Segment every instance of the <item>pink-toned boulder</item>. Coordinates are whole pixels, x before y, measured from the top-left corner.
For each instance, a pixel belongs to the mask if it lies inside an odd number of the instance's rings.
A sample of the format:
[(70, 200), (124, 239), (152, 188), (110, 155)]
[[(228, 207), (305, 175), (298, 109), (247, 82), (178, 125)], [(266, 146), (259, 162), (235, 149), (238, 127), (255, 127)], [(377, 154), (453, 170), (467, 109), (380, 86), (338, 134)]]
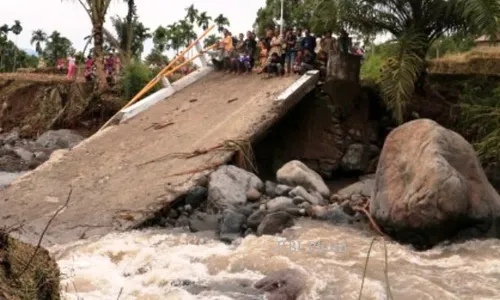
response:
[(416, 248), (426, 249), (444, 240), (460, 237), (497, 236), (495, 224), (500, 220), (500, 197), (488, 181), (472, 146), (460, 135), (439, 125), (435, 122), (427, 119), (421, 119), (406, 123), (392, 131), (386, 139), (378, 164), (370, 208), (370, 212), (380, 227), (388, 234), (400, 242), (413, 244)]

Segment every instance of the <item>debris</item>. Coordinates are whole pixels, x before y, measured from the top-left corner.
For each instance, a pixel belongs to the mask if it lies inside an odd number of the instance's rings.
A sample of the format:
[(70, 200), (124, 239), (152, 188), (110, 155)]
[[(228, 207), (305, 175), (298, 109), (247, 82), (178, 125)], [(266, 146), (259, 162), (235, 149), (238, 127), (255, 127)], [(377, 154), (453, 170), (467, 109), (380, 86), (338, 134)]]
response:
[(148, 130), (152, 128), (155, 130), (159, 130), (172, 125), (176, 123), (170, 121), (168, 122), (162, 123), (158, 123), (156, 122), (151, 125), (148, 127), (144, 129), (144, 131)]
[(238, 98), (234, 98), (227, 101), (229, 102), (226, 103), (231, 103), (238, 100)]

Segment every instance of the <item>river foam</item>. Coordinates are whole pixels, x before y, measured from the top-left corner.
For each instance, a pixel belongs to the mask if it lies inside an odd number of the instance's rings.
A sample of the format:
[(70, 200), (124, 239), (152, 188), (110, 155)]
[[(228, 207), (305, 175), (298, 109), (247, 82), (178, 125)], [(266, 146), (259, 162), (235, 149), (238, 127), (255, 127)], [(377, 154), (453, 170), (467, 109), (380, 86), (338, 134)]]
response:
[[(306, 290), (301, 299), (358, 299), (367, 253), (372, 236), (352, 229), (309, 220), (301, 220), (298, 225), (288, 230), (281, 236), (248, 236), (234, 245), (227, 245), (218, 241), (209, 233), (189, 233), (183, 230), (149, 230), (110, 234), (99, 239), (90, 239), (71, 244), (54, 246), (49, 250), (54, 254), (62, 273), (63, 299), (79, 300), (152, 299), (199, 299), (226, 300), (265, 299), (261, 293), (251, 287), (254, 283), (268, 274), (284, 268), (295, 268), (307, 273)], [(497, 239), (437, 247), (427, 252), (414, 252), (409, 247), (388, 242), (388, 261), (390, 286), (395, 299), (498, 299), (500, 292), (500, 243)], [(386, 299), (386, 291), (384, 249), (382, 243), (375, 243), (367, 269), (363, 292), (363, 299)], [(319, 250), (313, 245), (329, 245)]]

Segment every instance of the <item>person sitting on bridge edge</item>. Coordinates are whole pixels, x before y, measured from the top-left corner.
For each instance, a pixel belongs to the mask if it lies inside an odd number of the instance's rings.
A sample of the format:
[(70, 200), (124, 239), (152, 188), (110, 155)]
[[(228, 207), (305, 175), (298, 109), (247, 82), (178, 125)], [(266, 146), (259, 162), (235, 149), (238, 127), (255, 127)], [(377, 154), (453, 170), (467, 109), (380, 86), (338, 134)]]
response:
[(270, 62), (268, 63), (264, 69), (265, 72), (268, 73), (268, 78), (269, 78), (274, 74), (277, 76), (283, 76), (284, 74), (284, 70), (281, 56), (276, 52), (275, 52), (271, 54)]
[(249, 55), (250, 59), (251, 68), (253, 68), (255, 65), (254, 57), (256, 52), (257, 47), (257, 43), (254, 36), (253, 32), (249, 31), (247, 33), (247, 37), (244, 42), (244, 46), (245, 52)]
[(241, 53), (238, 60), (238, 74), (242, 73), (242, 72), (246, 74), (246, 73), (251, 72), (252, 68), (251, 63), (251, 59), (248, 53), (246, 52)]
[(310, 49), (304, 49), (304, 53), (303, 58), (301, 65), (301, 67), (299, 73), (301, 75), (307, 72), (308, 71), (313, 70), (315, 65), (315, 57)]
[(224, 68), (228, 73), (231, 69), (231, 57), (234, 50), (233, 41), (231, 34), (227, 29), (224, 29), (224, 38), (222, 42), (224, 48), (223, 57), (224, 64)]

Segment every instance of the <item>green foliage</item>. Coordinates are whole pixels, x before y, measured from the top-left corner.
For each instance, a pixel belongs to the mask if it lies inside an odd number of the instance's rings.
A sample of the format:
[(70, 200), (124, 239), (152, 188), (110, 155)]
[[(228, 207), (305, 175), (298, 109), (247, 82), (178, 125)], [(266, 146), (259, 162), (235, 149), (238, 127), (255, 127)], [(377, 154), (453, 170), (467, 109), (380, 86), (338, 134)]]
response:
[(399, 123), (404, 123), (405, 110), (406, 106), (411, 99), (413, 95), (417, 78), (424, 70), (425, 66), (425, 61), (421, 54), (421, 50), (425, 45), (427, 36), (419, 35), (411, 33), (405, 36), (401, 36), (398, 42), (395, 50), (386, 61), (381, 72), (380, 82), (380, 86), (384, 101), (386, 105), (391, 111), (395, 120)]
[(361, 66), (360, 74), (361, 80), (369, 81), (375, 83), (379, 83), (381, 78), (381, 73), (385, 63), (396, 50), (398, 46), (396, 43), (392, 42), (382, 44), (378, 45), (374, 45), (372, 50), (365, 53), (365, 58)]
[[(152, 37), (151, 33), (149, 32), (149, 28), (146, 28), (143, 23), (137, 20), (137, 18), (133, 18), (131, 26), (132, 26), (132, 33), (130, 51), (131, 56), (136, 58), (140, 58), (144, 50), (144, 42)], [(120, 18), (119, 16), (115, 16), (117, 17), (111, 18), (113, 26), (117, 34), (119, 44), (122, 51), (126, 53), (128, 51), (127, 46), (129, 30), (126, 18)]]
[(220, 37), (213, 34), (206, 37), (203, 42), (204, 43), (204, 47), (206, 48), (214, 44), (218, 43), (221, 39)]
[(486, 80), (476, 80), (465, 83), (461, 90), (459, 109), (460, 107), (460, 113), (459, 126), (466, 136), (471, 137), (479, 156), (483, 162), (497, 161), (500, 157), (500, 87), (497, 83), (491, 84)]
[(441, 57), (447, 54), (466, 52), (470, 50), (475, 47), (474, 38), (471, 34), (456, 34), (454, 35), (446, 36), (436, 39), (431, 45), (427, 54), (427, 59), (433, 59)]
[[(38, 63), (38, 57), (27, 54), (25, 51), (19, 49), (12, 41), (7, 38), (7, 34), (0, 33), (0, 72), (12, 72), (16, 68), (35, 68)], [(4, 30), (0, 30), (2, 32)]]
[(70, 40), (65, 37), (61, 36), (61, 35), (58, 31), (54, 31), (47, 39), (42, 55), (43, 59), (44, 59), (48, 66), (56, 66), (58, 59), (62, 58), (66, 58), (67, 56), (75, 51)]
[[(122, 88), (123, 93), (123, 97), (128, 100), (135, 96), (143, 87), (153, 79), (155, 75), (144, 63), (132, 61), (126, 65), (123, 71), (123, 75), (120, 81), (120, 85)], [(151, 92), (150, 93), (154, 92), (154, 88)]]

